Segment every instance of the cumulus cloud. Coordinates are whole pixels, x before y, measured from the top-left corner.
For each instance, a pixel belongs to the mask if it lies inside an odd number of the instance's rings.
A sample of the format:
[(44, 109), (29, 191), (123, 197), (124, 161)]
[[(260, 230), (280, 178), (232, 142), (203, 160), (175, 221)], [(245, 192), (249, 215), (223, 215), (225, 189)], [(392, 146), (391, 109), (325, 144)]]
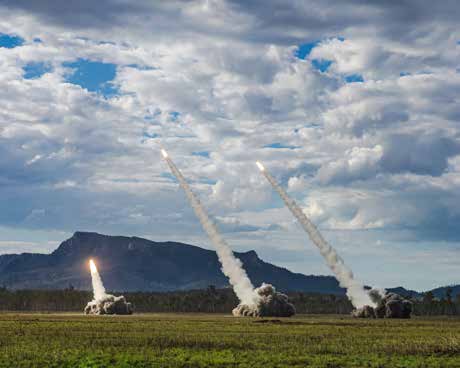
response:
[[(332, 231), (385, 231), (385, 238), (405, 242), (398, 234), (410, 234), (410, 240), (429, 238), (440, 247), (446, 242), (456, 245), (455, 225), (458, 221), (459, 145), (460, 96), (458, 6), (454, 0), (440, 3), (407, 1), (396, 3), (324, 1), (307, 2), (214, 0), (208, 1), (133, 2), (104, 0), (95, 4), (83, 1), (66, 4), (53, 0), (36, 2), (7, 0), (0, 3), (0, 33), (21, 36), (25, 42), (13, 48), (0, 48), (0, 207), (9, 209), (0, 213), (0, 226), (70, 232), (76, 229), (134, 233), (154, 237), (204, 241), (199, 227), (157, 154), (161, 144), (167, 148), (223, 227), (236, 236), (245, 234), (247, 243), (240, 240), (241, 249), (250, 246), (278, 249), (294, 247), (287, 233), (296, 230), (253, 165), (256, 158), (264, 162), (316, 222)], [(113, 66), (115, 94), (103, 94), (69, 78), (69, 66), (80, 60)], [(27, 79), (27, 65), (46, 65), (46, 72)], [(311, 44), (311, 49), (302, 60), (295, 55), (301, 44)], [(327, 60), (332, 62), (325, 72), (318, 70), (313, 60)], [(361, 83), (347, 83), (353, 75), (363, 76)]]
[(377, 144), (374, 148), (358, 147), (354, 147), (345, 153), (345, 158), (328, 163), (319, 169), (317, 175), (318, 179), (323, 183), (342, 182), (352, 180), (364, 180), (376, 175), (378, 169), (377, 167), (382, 157), (383, 151), (382, 147)]

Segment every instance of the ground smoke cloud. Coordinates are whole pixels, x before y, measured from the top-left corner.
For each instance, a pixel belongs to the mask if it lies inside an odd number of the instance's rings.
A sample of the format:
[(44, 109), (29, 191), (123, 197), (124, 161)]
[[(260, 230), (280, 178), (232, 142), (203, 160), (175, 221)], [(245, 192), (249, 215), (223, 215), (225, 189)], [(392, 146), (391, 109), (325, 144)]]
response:
[(176, 177), (184, 191), (192, 207), (213, 244), (221, 264), (223, 273), (227, 276), (237, 296), (242, 304), (255, 306), (259, 301), (260, 297), (254, 290), (254, 288), (246, 273), (240, 260), (236, 258), (231, 250), (225, 241), (221, 236), (215, 224), (210, 219), (199, 200), (192, 191), (182, 174), (169, 157), (165, 150), (161, 150), (162, 154), (172, 173)]
[(293, 304), (289, 303), (287, 295), (277, 292), (272, 285), (263, 283), (259, 288), (255, 289), (255, 291), (259, 296), (259, 300), (257, 304), (249, 305), (241, 303), (235, 308), (234, 308), (232, 312), (234, 316), (263, 317), (290, 317), (296, 313), (295, 308)]
[(311, 240), (319, 249), (327, 264), (334, 274), (342, 287), (346, 288), (347, 295), (355, 308), (361, 308), (367, 305), (372, 307), (376, 306), (364, 288), (362, 284), (355, 280), (352, 271), (345, 265), (343, 260), (337, 253), (324, 239), (316, 227), (307, 217), (294, 200), (291, 199), (285, 191), (275, 180), (259, 161), (256, 165), (272, 186), (278, 193), (286, 205), (302, 226), (309, 236)]
[(96, 266), (93, 260), (89, 260), (93, 287), (94, 299), (87, 304), (84, 310), (84, 314), (94, 314), (98, 315), (113, 314), (133, 314), (133, 309), (131, 303), (126, 302), (125, 297), (121, 296), (117, 297), (106, 293), (103, 283)]
[(410, 318), (413, 305), (410, 301), (395, 293), (389, 293), (374, 289), (369, 292), (369, 294), (376, 306), (374, 308), (367, 305), (352, 312), (352, 316), (360, 318)]
[(106, 294), (104, 298), (99, 300), (94, 300), (88, 303), (84, 310), (84, 314), (88, 314), (103, 315), (110, 314), (129, 315), (133, 313), (133, 308), (131, 303), (127, 302), (124, 296), (117, 296)]

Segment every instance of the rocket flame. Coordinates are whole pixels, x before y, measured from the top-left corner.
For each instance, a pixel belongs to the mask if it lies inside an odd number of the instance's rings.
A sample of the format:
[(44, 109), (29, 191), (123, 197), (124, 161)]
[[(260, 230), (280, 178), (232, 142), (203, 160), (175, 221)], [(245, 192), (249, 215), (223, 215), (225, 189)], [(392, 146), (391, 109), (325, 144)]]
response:
[(103, 299), (107, 296), (102, 280), (97, 269), (96, 265), (92, 259), (90, 259), (89, 263), (91, 272), (93, 291), (94, 296), (94, 300), (99, 301)]
[(97, 268), (93, 260), (91, 258), (89, 262), (91, 273), (95, 273), (99, 272), (97, 270)]
[(161, 149), (161, 154), (162, 154), (164, 158), (168, 158), (168, 153), (163, 149)]
[(265, 169), (263, 165), (258, 161), (256, 161), (256, 164), (261, 172), (265, 171)]

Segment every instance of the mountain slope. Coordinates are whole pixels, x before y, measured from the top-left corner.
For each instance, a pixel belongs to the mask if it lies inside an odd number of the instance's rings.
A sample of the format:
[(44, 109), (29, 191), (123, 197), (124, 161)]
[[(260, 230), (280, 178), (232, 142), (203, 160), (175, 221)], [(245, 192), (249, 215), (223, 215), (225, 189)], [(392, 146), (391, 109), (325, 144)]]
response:
[[(174, 242), (156, 242), (136, 237), (110, 236), (85, 232), (76, 232), (71, 238), (61, 243), (59, 247), (49, 255), (37, 254), (0, 255), (0, 284), (14, 289), (35, 288), (65, 288), (71, 285), (79, 289), (91, 289), (91, 281), (87, 264), (90, 258), (95, 258), (107, 289), (123, 291), (162, 291), (204, 288), (211, 284), (220, 287), (228, 286), (228, 281), (222, 272), (215, 252), (190, 245)], [(267, 263), (260, 259), (255, 251), (234, 254), (242, 261), (253, 284), (257, 286), (264, 282), (271, 283), (281, 290), (343, 294), (344, 290), (340, 288), (335, 278), (330, 276), (309, 276), (291, 272), (286, 269)]]
[(432, 290), (431, 291), (435, 297), (439, 299), (447, 297), (447, 293), (450, 288), (452, 298), (457, 298), (460, 294), (460, 285), (452, 285), (450, 286), (439, 287)]

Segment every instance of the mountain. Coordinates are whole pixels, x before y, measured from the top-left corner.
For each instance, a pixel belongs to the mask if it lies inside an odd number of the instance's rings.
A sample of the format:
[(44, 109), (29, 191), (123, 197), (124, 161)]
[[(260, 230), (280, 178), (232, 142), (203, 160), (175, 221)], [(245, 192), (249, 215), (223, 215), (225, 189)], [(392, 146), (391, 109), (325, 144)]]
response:
[[(29, 253), (0, 255), (0, 285), (15, 289), (54, 289), (65, 288), (72, 284), (76, 289), (91, 290), (91, 281), (87, 261), (92, 257), (96, 261), (107, 290), (128, 291), (167, 291), (205, 288), (210, 285), (221, 287), (228, 286), (228, 281), (222, 272), (215, 252), (195, 246), (176, 242), (156, 242), (136, 237), (110, 236), (87, 232), (76, 232), (72, 237), (61, 243), (57, 249), (50, 254), (33, 254)], [(275, 266), (260, 259), (254, 250), (242, 253), (234, 252), (242, 262), (255, 287), (264, 282), (271, 283), (281, 291), (296, 291), (344, 294), (344, 289), (340, 288), (335, 278), (331, 276), (309, 276), (291, 272), (287, 269)]]
[(397, 287), (391, 288), (386, 289), (387, 291), (395, 293), (400, 295), (404, 297), (410, 298), (414, 298), (418, 299), (423, 297), (423, 293), (418, 292), (413, 290), (407, 289), (401, 286)]
[(447, 294), (447, 292), (450, 288), (451, 292), (452, 298), (455, 298), (460, 295), (460, 285), (453, 285), (449, 286), (439, 287), (432, 290), (431, 291), (435, 297), (439, 299), (444, 298), (446, 298)]
[(460, 285), (452, 285), (448, 286), (440, 287), (424, 292), (419, 292), (412, 290), (405, 289), (404, 287), (389, 288), (385, 290), (396, 293), (405, 297), (420, 299), (422, 299), (426, 292), (431, 292), (435, 298), (440, 299), (447, 297), (447, 293), (450, 288), (452, 300), (460, 296)]

